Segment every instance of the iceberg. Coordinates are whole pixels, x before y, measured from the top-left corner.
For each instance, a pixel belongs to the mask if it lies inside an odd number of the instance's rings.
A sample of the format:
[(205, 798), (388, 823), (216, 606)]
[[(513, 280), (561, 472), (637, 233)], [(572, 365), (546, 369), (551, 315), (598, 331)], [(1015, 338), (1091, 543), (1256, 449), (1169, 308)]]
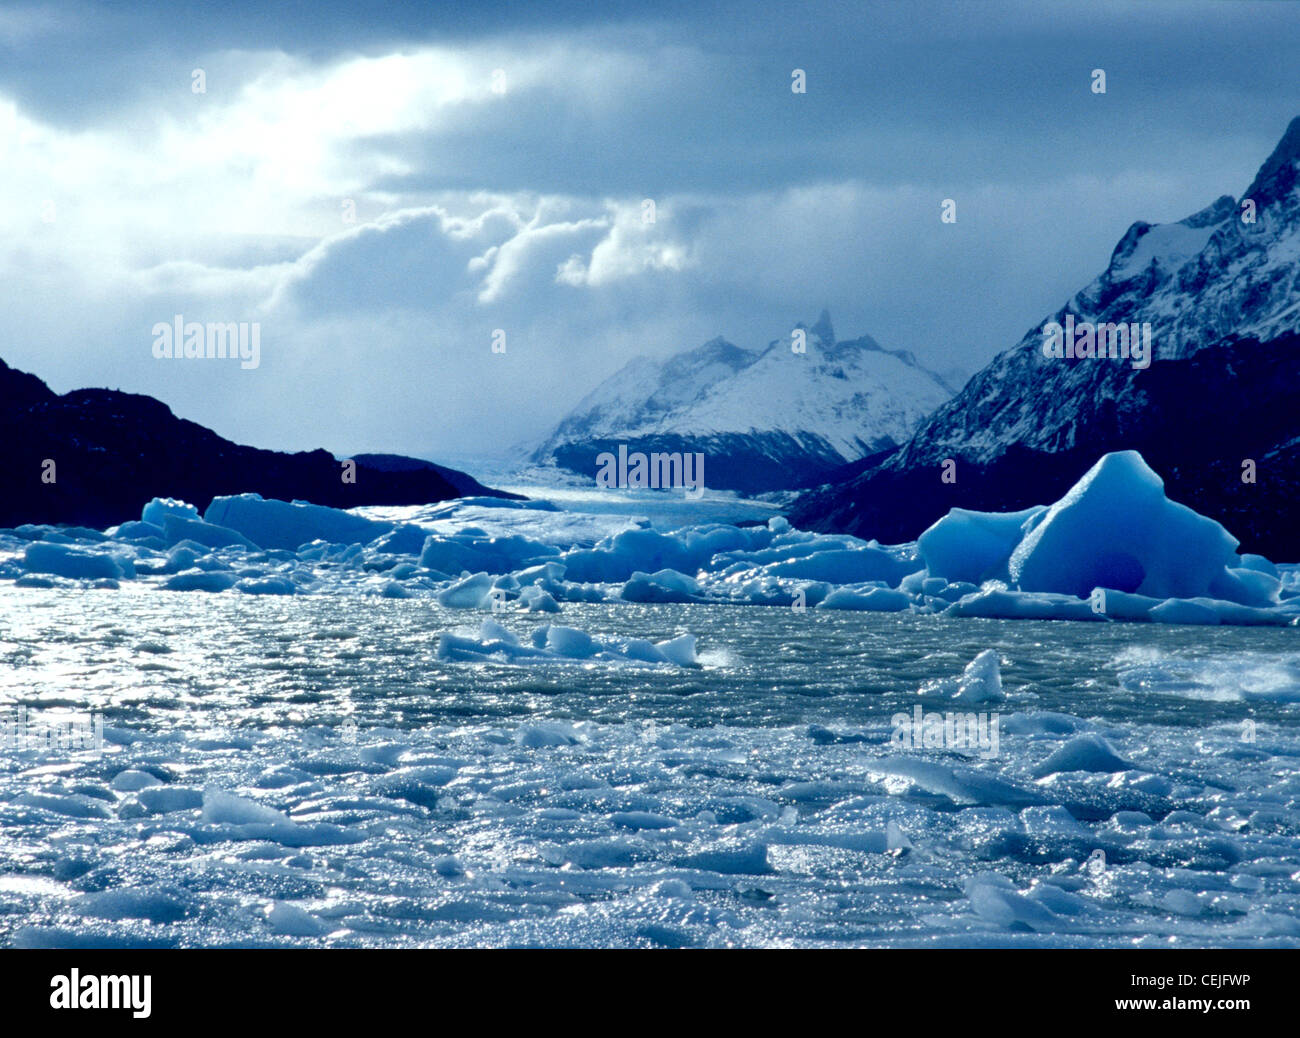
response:
[(535, 565), (560, 553), (556, 547), (519, 536), (489, 537), (476, 527), (468, 527), (449, 537), (434, 535), (427, 536), (420, 554), (420, 564), (426, 568), (456, 574), (464, 570), (494, 574), (505, 574), (524, 567)]
[(1162, 479), (1149, 467), (1138, 452), (1129, 450), (1104, 455), (1059, 502), (1055, 503), (1015, 548), (1009, 559), (1009, 575), (1022, 591), (1059, 592), (1087, 598), (1096, 586), (1162, 598), (1189, 598), (1207, 594), (1235, 558), (1238, 542), (1218, 523), (1166, 498)]
[(161, 530), (168, 516), (173, 516), (184, 519), (199, 519), (199, 513), (195, 506), (182, 501), (170, 498), (159, 498), (155, 497), (142, 508), (141, 521)]
[(554, 625), (543, 626), (533, 631), (528, 643), (495, 621), (484, 620), (476, 637), (446, 632), (440, 636), (437, 653), (439, 659), (456, 662), (597, 661), (668, 665), (683, 667), (698, 667), (695, 636), (687, 633), (655, 644), (643, 639), (601, 642), (587, 632), (576, 628)]
[(999, 656), (996, 650), (987, 649), (980, 652), (965, 669), (959, 678), (943, 678), (927, 682), (919, 690), (920, 694), (944, 696), (961, 702), (976, 703), (997, 702), (1004, 698), (1001, 681)]
[(1033, 772), (1034, 778), (1043, 778), (1054, 773), (1077, 771), (1112, 773), (1132, 770), (1134, 765), (1122, 759), (1110, 744), (1101, 736), (1094, 733), (1085, 733), (1071, 739), (1048, 756)]
[(831, 549), (774, 564), (767, 568), (767, 574), (778, 577), (790, 577), (813, 581), (828, 581), (843, 584), (882, 580), (891, 585), (896, 585), (916, 568), (914, 559), (901, 552), (892, 552), (877, 546), (869, 545), (853, 549)]
[(342, 510), (300, 501), (285, 502), (250, 493), (214, 498), (204, 513), (204, 522), (235, 531), (262, 548), (292, 550), (314, 539), (341, 544), (365, 544), (393, 532), (393, 524), (366, 519)]
[(913, 603), (911, 597), (902, 591), (879, 587), (875, 587), (862, 591), (849, 588), (837, 588), (816, 605), (817, 610), (845, 610), (891, 612), (896, 612), (909, 609)]
[(700, 586), (694, 578), (671, 569), (665, 569), (652, 574), (636, 571), (621, 589), (620, 596), (624, 601), (647, 603), (686, 603), (700, 600)]
[(930, 576), (953, 582), (964, 581), (977, 584), (986, 579), (998, 576), (1025, 534), (1047, 510), (1044, 505), (1008, 513), (991, 513), (955, 508), (922, 533), (918, 541), (918, 548)]
[(162, 584), (162, 590), (219, 592), (227, 590), (236, 585), (237, 579), (233, 573), (216, 571), (207, 572), (195, 569), (182, 572), (171, 577)]
[(133, 578), (135, 574), (131, 560), (112, 555), (83, 551), (60, 544), (42, 540), (30, 544), (24, 551), (22, 565), (29, 573), (44, 573), (74, 579), (88, 579), (105, 578), (110, 579)]
[(184, 518), (169, 514), (164, 521), (164, 541), (173, 546), (183, 541), (190, 541), (200, 546), (211, 548), (220, 548), (238, 545), (248, 549), (258, 547), (240, 532), (230, 528), (198, 519)]

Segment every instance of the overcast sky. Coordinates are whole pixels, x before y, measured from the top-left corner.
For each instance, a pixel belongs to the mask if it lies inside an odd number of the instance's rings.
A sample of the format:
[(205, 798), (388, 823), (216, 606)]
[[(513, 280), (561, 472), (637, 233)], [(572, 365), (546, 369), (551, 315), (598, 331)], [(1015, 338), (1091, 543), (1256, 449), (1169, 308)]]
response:
[[(586, 3), (475, 3), (471, 5), (169, 3), (164, 11), (89, 2), (0, 6), (0, 306), (6, 316), (0, 357), (64, 390), (93, 384), (156, 395), (181, 414), (242, 442), (288, 449), (389, 450), (463, 462), (542, 435), (582, 395), (636, 354), (666, 355), (717, 336), (757, 348), (828, 306), (841, 339), (866, 333), (937, 368), (979, 368), (1096, 275), (1131, 222), (1179, 220), (1225, 194), (1240, 195), (1300, 107), (1300, 5), (1293, 3)], [(151, 328), (173, 318), (261, 324), (261, 364), (155, 360)], [(942, 199), (957, 201), (957, 223), (940, 222)], [(1093, 68), (1106, 70), (1106, 94), (1091, 92)], [(792, 70), (805, 70), (806, 94), (792, 93)], [(506, 331), (506, 353), (491, 352), (493, 329)], [(643, 199), (655, 200), (655, 223), (643, 223)]]

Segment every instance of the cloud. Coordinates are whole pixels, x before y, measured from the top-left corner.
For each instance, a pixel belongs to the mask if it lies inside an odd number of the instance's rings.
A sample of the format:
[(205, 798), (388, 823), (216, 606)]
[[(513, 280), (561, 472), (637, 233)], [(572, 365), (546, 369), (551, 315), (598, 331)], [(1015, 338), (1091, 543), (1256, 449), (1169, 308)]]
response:
[[(719, 335), (756, 348), (829, 305), (841, 334), (867, 333), (940, 367), (981, 365), (1093, 276), (1131, 221), (1180, 219), (1225, 192), (1242, 191), (1292, 114), (1284, 84), (1298, 29), (1271, 5), (1068, 5), (1043, 16), (1031, 5), (930, 4), (921, 17), (897, 5), (743, 6), (564, 5), (550, 12), (467, 12), (413, 4), (379, 19), (324, 5), (309, 18), (272, 21), (257, 5), (234, 3), (220, 20), (69, 4), (7, 8), (0, 19), (0, 158), (7, 202), (0, 210), (0, 302), (11, 322), (3, 357), (65, 388), (102, 383), (158, 395), (178, 412), (235, 437), (272, 446), (395, 449), (431, 455), (483, 454), (539, 434), (599, 380), (639, 353), (663, 355)], [(256, 372), (159, 364), (149, 355), (149, 328), (179, 312), (198, 320), (263, 322), (263, 364)], [(1110, 93), (1092, 96), (1087, 73), (1098, 64), (1110, 70)], [(807, 69), (809, 94), (790, 93), (791, 68)], [(941, 199), (957, 200), (958, 223), (939, 223)], [(505, 355), (490, 352), (494, 330), (508, 333)], [(192, 92), (193, 69), (204, 69), (207, 93)]]

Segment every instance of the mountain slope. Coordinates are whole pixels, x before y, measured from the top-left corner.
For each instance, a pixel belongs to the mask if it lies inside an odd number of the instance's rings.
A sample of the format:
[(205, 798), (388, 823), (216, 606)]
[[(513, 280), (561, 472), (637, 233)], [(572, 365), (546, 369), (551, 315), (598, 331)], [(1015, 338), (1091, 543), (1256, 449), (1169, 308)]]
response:
[(486, 486), (468, 474), (452, 468), (409, 456), (383, 453), (362, 453), (352, 455), (352, 459), (359, 465), (378, 472), (395, 473), (408, 473), (422, 471), (433, 472), (451, 484), (460, 496), (471, 496), (488, 497), (506, 500), (527, 500), (522, 495), (511, 493)]
[[(341, 463), (325, 450), (285, 454), (236, 444), (197, 424), (177, 417), (153, 397), (100, 389), (76, 390), (63, 395), (54, 394), (38, 377), (12, 369), (0, 360), (0, 442), (6, 443), (10, 475), (0, 496), (0, 527), (29, 523), (64, 523), (103, 527), (139, 517), (142, 506), (155, 496), (175, 496), (204, 509), (214, 496), (252, 492), (282, 500), (300, 499), (335, 507), (431, 503), (461, 496), (456, 484), (471, 477), (422, 468), (399, 471), (357, 463), (355, 483), (343, 483)], [(54, 461), (53, 482), (46, 482), (47, 461)]]
[(811, 327), (796, 325), (806, 333), (806, 352), (794, 353), (791, 338), (776, 340), (760, 351), (744, 350), (720, 338), (662, 361), (636, 358), (583, 399), (533, 455), (535, 462), (550, 460), (581, 475), (594, 475), (597, 455), (626, 444), (629, 451), (676, 451), (705, 453), (707, 486), (752, 491), (808, 485), (843, 465), (902, 442), (926, 415), (951, 395), (952, 388), (904, 351), (886, 351), (869, 337), (837, 342), (827, 313)]
[[(1300, 329), (1300, 194), (1297, 190), (1300, 123), (1296, 118), (1239, 203), (1227, 195), (1177, 224), (1135, 223), (1120, 241), (1104, 273), (968, 381), (962, 392), (938, 409), (905, 445), (862, 473), (798, 499), (790, 517), (799, 524), (896, 540), (910, 539), (952, 507), (1014, 509), (1054, 498), (1106, 451), (1137, 448), (1166, 476), (1171, 495), (1226, 523), (1253, 550), (1300, 558), (1300, 538), (1288, 529), (1296, 478), (1297, 333)], [(1045, 357), (1043, 325), (1076, 322), (1150, 323), (1155, 357), (1145, 371), (1122, 359)], [(1257, 462), (1257, 482), (1241, 481), (1245, 459)], [(956, 461), (954, 484), (940, 481), (945, 459)], [(1256, 223), (1242, 222), (1245, 200), (1255, 203)]]

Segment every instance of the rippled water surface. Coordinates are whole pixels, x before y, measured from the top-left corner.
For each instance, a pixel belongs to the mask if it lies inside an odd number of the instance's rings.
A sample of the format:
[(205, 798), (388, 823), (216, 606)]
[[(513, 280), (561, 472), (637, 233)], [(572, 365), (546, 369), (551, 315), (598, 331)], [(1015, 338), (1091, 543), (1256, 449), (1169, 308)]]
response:
[[(1300, 658), (1294, 629), (1052, 623), (702, 605), (567, 604), (562, 622), (602, 638), (698, 636), (700, 667), (639, 666), (611, 661), (467, 664), (437, 659), (438, 635), (465, 627), (468, 616), (422, 600), (169, 594), (125, 586), (117, 591), (6, 588), (0, 596), (0, 706), (102, 713), (107, 735), (103, 752), (0, 751), (0, 944), (651, 945), (892, 944), (1300, 944)], [(1000, 729), (996, 756), (892, 746), (893, 716), (924, 710), (996, 710)], [(926, 682), (957, 675), (983, 649), (1000, 658), (1004, 701), (958, 708)], [(1049, 755), (1085, 735), (1103, 738), (1122, 763), (1043, 773)], [(543, 621), (510, 615), (500, 622), (523, 637)]]

